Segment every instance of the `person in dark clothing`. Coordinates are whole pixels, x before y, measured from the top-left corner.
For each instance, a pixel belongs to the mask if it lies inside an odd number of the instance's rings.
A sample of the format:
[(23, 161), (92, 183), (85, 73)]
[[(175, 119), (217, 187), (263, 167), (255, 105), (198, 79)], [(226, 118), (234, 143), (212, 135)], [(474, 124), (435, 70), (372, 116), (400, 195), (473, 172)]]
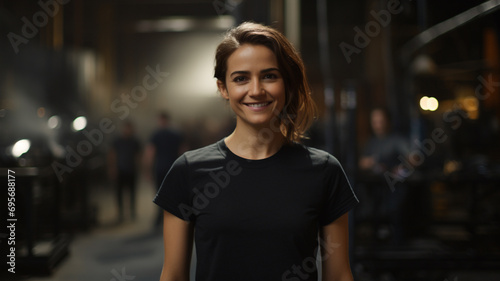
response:
[(315, 107), (308, 85), (302, 60), (289, 41), (275, 29), (255, 23), (244, 23), (229, 31), (225, 38), (217, 48), (215, 74), (219, 91), (236, 115), (236, 127), (230, 135), (212, 144), (196, 150), (187, 152), (177, 159), (165, 178), (153, 202), (165, 209), (163, 233), (165, 247), (163, 268), (160, 280), (188, 280), (193, 238), (197, 256), (196, 281), (231, 281), (318, 280), (317, 255), (320, 251), (323, 280), (352, 281), (348, 249), (348, 212), (358, 201), (339, 162), (329, 153), (300, 144), (315, 115)]
[(387, 184), (384, 174), (387, 172), (398, 174), (402, 173), (401, 162), (402, 158), (407, 159), (410, 151), (409, 141), (393, 132), (391, 126), (391, 116), (386, 108), (378, 107), (372, 110), (370, 116), (370, 123), (373, 133), (373, 137), (369, 139), (365, 146), (359, 161), (359, 167), (362, 173), (362, 178), (366, 181), (359, 185), (358, 193), (363, 200), (364, 204), (364, 209), (357, 210), (362, 220), (368, 218), (372, 220), (374, 228), (373, 234), (376, 239), (384, 240), (391, 239), (389, 244), (398, 245), (404, 242), (404, 235), (402, 206), (407, 194), (407, 189), (404, 184), (400, 184), (397, 189), (393, 189)]
[(139, 141), (134, 134), (134, 128), (132, 122), (126, 121), (123, 126), (121, 137), (120, 136), (113, 141), (109, 156), (111, 173), (111, 177), (115, 180), (116, 184), (118, 211), (118, 218), (119, 222), (122, 222), (124, 218), (124, 193), (128, 190), (130, 202), (130, 215), (133, 220), (136, 216), (136, 188), (138, 175), (137, 166), (140, 156), (141, 146)]
[[(169, 126), (170, 118), (168, 114), (161, 112), (158, 117), (158, 122), (159, 128), (154, 132), (146, 149), (146, 162), (149, 167), (147, 168), (153, 172), (151, 176), (157, 189), (158, 190), (165, 176), (174, 162), (180, 154), (183, 147), (183, 139), (180, 133), (173, 129)], [(162, 220), (163, 210), (159, 207), (157, 217), (154, 224), (157, 227), (161, 225)]]
[(408, 141), (393, 132), (391, 126), (391, 117), (387, 109), (379, 107), (372, 110), (370, 117), (370, 124), (372, 129), (373, 135), (365, 145), (359, 164), (360, 168), (364, 171), (371, 172), (375, 174), (381, 174), (387, 171), (393, 172), (397, 172), (398, 166), (401, 162), (400, 157), (407, 157), (409, 153), (410, 149)]

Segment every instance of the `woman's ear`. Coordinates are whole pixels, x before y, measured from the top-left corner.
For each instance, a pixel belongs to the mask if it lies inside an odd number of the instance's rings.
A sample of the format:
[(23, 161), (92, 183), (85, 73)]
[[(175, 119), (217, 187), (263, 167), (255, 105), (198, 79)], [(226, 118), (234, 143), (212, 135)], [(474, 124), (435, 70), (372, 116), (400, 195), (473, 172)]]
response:
[(224, 99), (229, 100), (229, 95), (228, 97), (227, 89), (224, 82), (220, 80), (217, 80), (217, 86), (221, 94)]

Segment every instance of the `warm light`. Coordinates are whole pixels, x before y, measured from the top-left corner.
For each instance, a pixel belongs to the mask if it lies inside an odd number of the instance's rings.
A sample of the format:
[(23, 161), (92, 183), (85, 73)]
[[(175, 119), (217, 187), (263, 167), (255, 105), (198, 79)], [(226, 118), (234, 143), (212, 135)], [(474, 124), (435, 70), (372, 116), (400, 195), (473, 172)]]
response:
[(420, 100), (420, 106), (422, 110), (428, 110), (427, 104), (429, 97), (425, 96), (423, 96)]
[(439, 102), (438, 101), (435, 97), (431, 97), (423, 96), (420, 100), (420, 106), (422, 110), (426, 110), (433, 111), (437, 110), (439, 106)]
[(428, 110), (432, 111), (436, 111), (438, 109), (439, 105), (439, 103), (437, 99), (433, 97), (431, 97), (427, 100), (427, 104)]
[(48, 126), (50, 129), (54, 129), (58, 128), (61, 124), (61, 118), (59, 116), (55, 115), (51, 117), (50, 117), (47, 122)]
[(463, 98), (462, 103), (463, 107), (467, 112), (469, 118), (473, 120), (477, 119), (479, 116), (479, 102), (477, 98), (473, 96), (470, 96)]
[(82, 116), (78, 116), (80, 117), (75, 118), (72, 124), (72, 126), (73, 130), (78, 131), (83, 130), (87, 125), (87, 121), (86, 117)]
[(28, 139), (23, 139), (18, 141), (17, 141), (12, 148), (12, 155), (17, 158), (21, 156), (21, 155), (25, 153), (30, 149), (31, 143)]
[(463, 100), (463, 105), (466, 111), (475, 111), (479, 109), (479, 104), (478, 99), (472, 96), (468, 96), (470, 97), (465, 97)]

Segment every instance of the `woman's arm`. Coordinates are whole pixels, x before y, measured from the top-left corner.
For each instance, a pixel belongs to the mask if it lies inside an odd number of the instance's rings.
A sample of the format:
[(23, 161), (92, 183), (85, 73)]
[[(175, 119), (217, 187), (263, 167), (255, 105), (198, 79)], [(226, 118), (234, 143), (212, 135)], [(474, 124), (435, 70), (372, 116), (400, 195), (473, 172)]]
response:
[(192, 224), (177, 217), (166, 211), (164, 211), (163, 229), (164, 251), (164, 261), (160, 281), (189, 281), (191, 258), (193, 243), (193, 228)]
[(351, 271), (349, 261), (348, 212), (331, 223), (323, 227), (320, 234), (321, 243), (322, 265), (322, 281), (353, 281), (353, 277)]

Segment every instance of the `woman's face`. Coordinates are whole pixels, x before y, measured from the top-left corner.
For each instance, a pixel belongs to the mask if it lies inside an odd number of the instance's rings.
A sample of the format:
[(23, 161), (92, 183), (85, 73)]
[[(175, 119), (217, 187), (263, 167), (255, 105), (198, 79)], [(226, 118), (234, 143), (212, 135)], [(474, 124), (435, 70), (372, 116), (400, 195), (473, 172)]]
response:
[(231, 54), (227, 61), (226, 84), (221, 81), (216, 82), (223, 97), (229, 100), (230, 105), (237, 116), (238, 122), (243, 122), (248, 125), (261, 127), (262, 126), (269, 127), (274, 118), (282, 111), (286, 98), (284, 81), (279, 69), (276, 57), (270, 49), (262, 45), (258, 45), (244, 44)]

